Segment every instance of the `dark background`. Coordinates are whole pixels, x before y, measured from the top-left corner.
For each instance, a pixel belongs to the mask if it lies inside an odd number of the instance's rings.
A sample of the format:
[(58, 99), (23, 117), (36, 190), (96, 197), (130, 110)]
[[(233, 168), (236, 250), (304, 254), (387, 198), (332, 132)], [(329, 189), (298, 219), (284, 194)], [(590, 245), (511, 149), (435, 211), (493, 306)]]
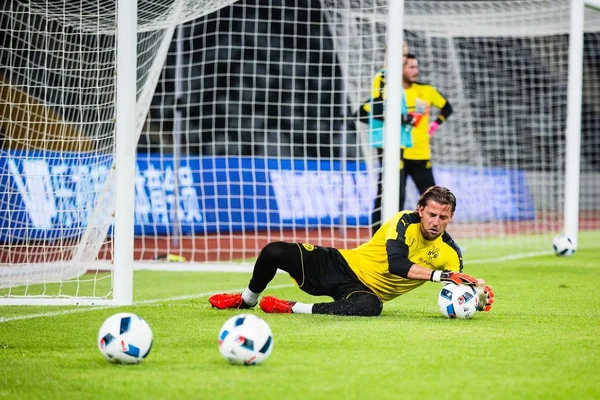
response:
[[(271, 0), (268, 8), (260, 0), (246, 0), (184, 25), (184, 94), (177, 104), (185, 117), (184, 148), (186, 152), (207, 155), (267, 155), (289, 157), (340, 157), (344, 131), (349, 146), (357, 146), (354, 121), (343, 117), (342, 103), (349, 105), (343, 97), (343, 79), (335, 54), (331, 33), (321, 12), (320, 0)], [(175, 57), (176, 45), (174, 41), (153, 101), (150, 118), (151, 129), (163, 133), (172, 131), (175, 108)], [(144, 134), (140, 142), (141, 149), (150, 144), (152, 137)]]
[[(184, 25), (184, 96), (175, 100), (175, 44), (174, 40), (155, 95), (146, 130), (140, 141), (140, 151), (151, 151), (159, 148), (170, 152), (175, 111), (179, 107), (184, 116), (182, 152), (209, 155), (260, 155), (290, 157), (339, 157), (345, 152), (350, 158), (360, 155), (355, 108), (344, 95), (344, 82), (330, 27), (324, 17), (319, 0), (272, 0), (269, 7), (260, 6), (260, 0), (245, 0)], [(468, 116), (456, 109), (446, 129), (449, 136), (459, 137), (464, 130), (460, 119), (471, 118), (476, 146), (484, 154), (486, 165), (514, 165), (527, 170), (553, 169), (563, 162), (566, 94), (565, 61), (543, 58), (544, 44), (535, 38), (521, 40), (513, 38), (454, 38), (460, 61), (464, 99), (448, 98), (451, 103), (468, 109)], [(582, 119), (582, 166), (584, 170), (600, 170), (600, 125), (598, 105), (600, 101), (600, 55), (598, 34), (585, 34), (584, 85)], [(430, 83), (443, 81), (444, 61), (444, 54), (439, 54), (435, 65), (422, 64), (422, 78)], [(467, 164), (474, 159), (463, 150), (467, 143), (438, 140), (441, 149), (434, 148), (434, 154), (441, 154), (454, 144), (456, 151), (450, 158)], [(415, 54), (433, 42), (418, 32), (406, 32), (405, 36)], [(489, 74), (473, 73), (468, 69), (477, 62), (485, 66)], [(567, 35), (557, 35), (551, 42), (567, 46)], [(513, 66), (515, 53), (522, 60), (518, 70)], [(564, 94), (564, 98), (552, 98), (550, 93)], [(502, 81), (501, 86), (489, 84), (495, 80)], [(443, 83), (437, 86), (444, 93)]]

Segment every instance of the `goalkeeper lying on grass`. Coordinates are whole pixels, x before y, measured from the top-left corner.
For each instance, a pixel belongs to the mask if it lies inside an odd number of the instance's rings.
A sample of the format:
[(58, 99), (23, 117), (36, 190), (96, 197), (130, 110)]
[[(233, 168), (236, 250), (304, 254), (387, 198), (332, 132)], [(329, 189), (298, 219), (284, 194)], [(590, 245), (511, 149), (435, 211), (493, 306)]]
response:
[(227, 294), (215, 294), (209, 298), (209, 302), (218, 309), (237, 308), (242, 309), (255, 307), (261, 294), (280, 268), (290, 274), (302, 291), (317, 296), (325, 295), (334, 298), (332, 302), (309, 304), (278, 299), (272, 296), (262, 297), (260, 308), (267, 313), (285, 313), (328, 314), (350, 316), (376, 316), (381, 313), (383, 304), (420, 286), (427, 281), (440, 282), (451, 282), (476, 286), (479, 294), (480, 310), (490, 311), (494, 295), (483, 279), (476, 279), (462, 272), (463, 264), (460, 249), (445, 230), (452, 219), (456, 206), (456, 197), (447, 188), (433, 186), (423, 193), (418, 202), (416, 211), (401, 211), (381, 226), (369, 241), (354, 249), (346, 250), (295, 243), (271, 242), (263, 248), (255, 264), (248, 288), (243, 293)]

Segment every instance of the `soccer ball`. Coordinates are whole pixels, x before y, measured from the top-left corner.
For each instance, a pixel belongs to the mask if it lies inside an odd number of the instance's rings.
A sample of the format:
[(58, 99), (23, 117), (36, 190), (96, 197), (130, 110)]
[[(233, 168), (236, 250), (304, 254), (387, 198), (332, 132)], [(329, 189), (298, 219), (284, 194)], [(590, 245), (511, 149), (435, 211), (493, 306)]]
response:
[(241, 314), (230, 318), (225, 322), (220, 331), (218, 337), (218, 345), (221, 355), (232, 364), (253, 365), (262, 363), (268, 358), (272, 351), (273, 347), (273, 338), (271, 330), (268, 324), (260, 318), (252, 314)]
[(98, 338), (98, 347), (103, 356), (111, 362), (127, 364), (135, 364), (144, 360), (150, 352), (153, 341), (153, 335), (151, 329), (145, 320), (135, 314), (129, 313), (118, 313), (107, 318), (102, 325), (99, 331)]
[(553, 248), (557, 256), (570, 256), (574, 254), (576, 249), (575, 242), (569, 237), (561, 234), (554, 237), (553, 242)]
[(443, 315), (451, 319), (458, 318), (471, 318), (477, 312), (479, 301), (475, 287), (463, 284), (461, 285), (457, 285), (453, 283), (447, 283), (441, 290), (438, 297), (438, 305)]

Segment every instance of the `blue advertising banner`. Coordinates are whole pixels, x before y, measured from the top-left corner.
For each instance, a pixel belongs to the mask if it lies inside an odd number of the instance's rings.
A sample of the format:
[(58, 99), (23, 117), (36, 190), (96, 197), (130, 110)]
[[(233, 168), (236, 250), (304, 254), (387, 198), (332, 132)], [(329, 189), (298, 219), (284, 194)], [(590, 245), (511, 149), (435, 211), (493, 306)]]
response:
[[(436, 184), (449, 188), (457, 196), (457, 209), (453, 219), (453, 223), (531, 220), (536, 216), (533, 197), (526, 182), (524, 171), (516, 169), (494, 168), (479, 168), (462, 166), (436, 165), (434, 169)], [(409, 180), (407, 187), (407, 197), (405, 208), (415, 208), (419, 195), (415, 185)]]
[(339, 224), (344, 211), (348, 225), (369, 224), (374, 193), (369, 192), (369, 180), (365, 164), (356, 162), (346, 162), (345, 171), (341, 171), (341, 163), (336, 161), (285, 160), (243, 157), (189, 157), (181, 161), (178, 173), (177, 192), (172, 157), (147, 154), (138, 156), (136, 185), (135, 234), (166, 234), (178, 229), (185, 234), (193, 233), (231, 232), (272, 228), (284, 228)]
[[(206, 233), (339, 225), (369, 226), (376, 188), (364, 163), (350, 162), (234, 157), (182, 157), (179, 168), (175, 170), (172, 155), (138, 154), (135, 187), (135, 233), (149, 235)], [(0, 241), (7, 242), (63, 239), (81, 236), (107, 177), (112, 160), (111, 156), (92, 153), (73, 153), (12, 151), (0, 153), (0, 183), (3, 189), (0, 195)], [(477, 222), (523, 220), (536, 218), (533, 202), (523, 171), (497, 168), (477, 168), (437, 165), (434, 170), (437, 184), (448, 187), (457, 195), (458, 205), (455, 222)], [(413, 209), (419, 196), (415, 187), (409, 185), (405, 207)]]
[(0, 240), (6, 242), (30, 240), (48, 240), (72, 238), (81, 235), (86, 226), (97, 199), (97, 195), (104, 185), (112, 160), (111, 156), (94, 153), (65, 153), (45, 151), (0, 151), (0, 184), (2, 188), (0, 195)]

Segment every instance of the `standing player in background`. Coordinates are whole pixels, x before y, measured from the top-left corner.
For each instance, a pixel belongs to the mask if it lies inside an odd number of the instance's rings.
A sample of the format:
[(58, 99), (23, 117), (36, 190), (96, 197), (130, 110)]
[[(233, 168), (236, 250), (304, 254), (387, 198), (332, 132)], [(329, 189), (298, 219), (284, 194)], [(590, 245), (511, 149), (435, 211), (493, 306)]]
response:
[[(381, 224), (381, 215), (382, 181), (384, 118), (386, 94), (386, 61), (383, 68), (379, 70), (372, 81), (371, 96), (361, 107), (359, 113), (361, 121), (369, 125), (369, 145), (376, 150), (380, 168), (377, 180), (377, 194), (372, 215), (372, 232), (375, 233), (379, 228)], [(401, 148), (411, 147), (411, 137), (410, 133), (414, 122), (412, 118), (409, 114), (404, 93), (402, 93), (401, 110), (400, 110), (402, 121), (400, 140), (400, 144)], [(403, 66), (406, 62), (406, 57), (408, 54), (408, 46), (406, 42), (403, 43)]]
[[(435, 185), (431, 161), (430, 141), (439, 127), (452, 113), (452, 107), (445, 97), (441, 95), (437, 89), (430, 85), (417, 82), (419, 74), (419, 67), (417, 58), (413, 54), (408, 54), (404, 65), (403, 76), (403, 84), (408, 112), (415, 116), (415, 122), (411, 133), (412, 139), (412, 147), (403, 150), (400, 186), (400, 210), (403, 209), (406, 196), (406, 182), (407, 176), (411, 176), (420, 194), (424, 193), (428, 188)], [(439, 109), (439, 114), (435, 121), (430, 121), (431, 105)]]
[[(401, 211), (386, 222), (369, 241), (354, 249), (342, 250), (302, 243), (271, 242), (263, 248), (256, 262), (248, 287), (243, 293), (215, 294), (209, 298), (210, 304), (219, 309), (238, 308), (252, 308), (258, 304), (262, 310), (268, 313), (294, 313), (354, 316), (376, 316), (380, 314), (384, 303), (423, 285), (426, 281), (447, 282), (477, 286), (480, 310), (490, 311), (495, 295), (482, 279), (476, 279), (462, 272), (463, 262), (460, 249), (445, 229), (452, 220), (456, 206), (456, 197), (446, 188), (435, 186), (425, 192), (418, 201), (416, 211)], [(288, 272), (301, 290), (315, 296), (331, 296), (335, 301), (312, 304), (283, 300), (270, 296), (263, 297), (259, 304), (260, 295), (275, 276), (278, 268)]]

